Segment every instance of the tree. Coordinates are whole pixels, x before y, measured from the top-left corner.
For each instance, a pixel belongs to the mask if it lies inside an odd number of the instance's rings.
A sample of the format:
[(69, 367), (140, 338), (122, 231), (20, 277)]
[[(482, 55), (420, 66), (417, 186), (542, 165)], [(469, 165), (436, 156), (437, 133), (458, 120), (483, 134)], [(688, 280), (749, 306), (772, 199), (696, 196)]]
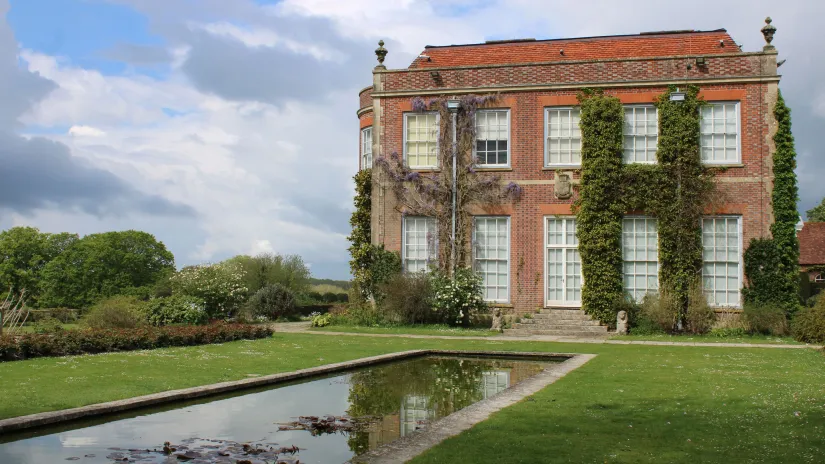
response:
[(825, 222), (825, 198), (823, 198), (822, 202), (818, 205), (811, 209), (806, 212), (807, 221), (812, 222)]
[[(174, 270), (174, 256), (168, 251), (163, 243), (156, 240), (154, 236), (145, 232), (130, 230), (119, 232), (110, 232), (88, 235), (70, 244), (43, 268), (41, 305), (80, 308), (88, 307), (100, 299), (138, 288), (151, 286), (167, 273)], [(66, 241), (56, 240), (54, 246), (61, 247)]]
[(0, 233), (0, 288), (6, 289), (11, 288), (12, 292), (19, 293), (25, 289), (29, 304), (36, 306), (39, 298), (41, 274), (46, 265), (78, 239), (76, 234), (64, 233), (52, 234), (40, 232), (37, 228), (29, 227), (15, 227)]
[(772, 234), (780, 259), (781, 280), (774, 288), (781, 294), (778, 301), (783, 301), (785, 310), (790, 313), (799, 307), (799, 245), (795, 227), (799, 218), (797, 206), (799, 200), (796, 173), (796, 154), (791, 123), (791, 113), (780, 92), (774, 110), (778, 126), (774, 139), (776, 147), (773, 157), (774, 182), (772, 196), (773, 209), (775, 220), (771, 227)]
[(205, 309), (209, 318), (218, 319), (231, 317), (246, 299), (248, 290), (244, 283), (245, 276), (243, 268), (236, 262), (226, 261), (221, 263), (190, 266), (185, 267), (171, 277), (170, 281), (174, 295), (185, 295), (200, 298), (205, 304)]
[(311, 272), (300, 256), (296, 255), (282, 255), (271, 253), (262, 253), (255, 256), (241, 255), (230, 258), (227, 262), (239, 264), (244, 275), (244, 285), (247, 289), (249, 296), (253, 295), (261, 289), (271, 285), (278, 284), (296, 294), (308, 291), (310, 287)]

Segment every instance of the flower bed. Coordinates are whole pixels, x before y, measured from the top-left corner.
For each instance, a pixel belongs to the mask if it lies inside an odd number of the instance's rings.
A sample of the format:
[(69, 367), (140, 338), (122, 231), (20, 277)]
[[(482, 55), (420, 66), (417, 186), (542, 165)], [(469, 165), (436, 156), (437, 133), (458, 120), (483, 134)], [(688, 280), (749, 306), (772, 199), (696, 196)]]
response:
[(257, 325), (216, 323), (208, 326), (188, 326), (142, 327), (134, 329), (96, 329), (72, 330), (49, 334), (26, 334), (18, 336), (0, 336), (0, 361), (20, 360), (39, 357), (73, 355), (160, 348), (167, 347), (200, 345), (226, 342), (245, 339), (257, 339), (270, 337), (274, 332), (270, 327)]

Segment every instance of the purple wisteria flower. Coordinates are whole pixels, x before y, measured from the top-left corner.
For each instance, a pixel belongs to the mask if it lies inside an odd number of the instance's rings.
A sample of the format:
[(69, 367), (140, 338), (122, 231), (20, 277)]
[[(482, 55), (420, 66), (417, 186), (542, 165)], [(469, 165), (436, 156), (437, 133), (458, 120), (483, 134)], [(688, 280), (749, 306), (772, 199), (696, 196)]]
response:
[(523, 192), (523, 188), (516, 183), (511, 181), (505, 188), (505, 192), (510, 196), (517, 198), (521, 196)]
[(409, 172), (404, 178), (405, 181), (415, 181), (419, 179), (421, 175), (417, 172)]
[(428, 106), (421, 97), (414, 97), (411, 102), (412, 111), (417, 112), (425, 112)]

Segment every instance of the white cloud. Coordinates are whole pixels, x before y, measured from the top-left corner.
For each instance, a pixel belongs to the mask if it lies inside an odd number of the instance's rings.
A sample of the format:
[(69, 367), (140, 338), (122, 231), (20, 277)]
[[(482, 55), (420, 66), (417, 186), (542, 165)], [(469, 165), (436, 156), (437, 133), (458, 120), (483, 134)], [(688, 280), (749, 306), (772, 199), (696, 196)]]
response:
[[(825, 14), (825, 5), (786, 2), (780, 7), (766, 1), (712, 2), (705, 0), (683, 5), (647, 0), (634, 1), (632, 8), (603, 0), (547, 3), (525, 0), (496, 0), (473, 2), (466, 0), (287, 0), (264, 8), (249, 1), (211, 2), (196, 10), (185, 0), (129, 0), (168, 36), (172, 61), (170, 74), (161, 79), (137, 74), (111, 76), (81, 67), (65, 59), (31, 51), (21, 52), (22, 63), (60, 86), (21, 119), (28, 125), (69, 128), (69, 133), (51, 136), (71, 147), (72, 154), (127, 180), (137, 188), (191, 206), (199, 215), (196, 221), (135, 216), (106, 220), (67, 211), (41, 211), (29, 217), (4, 218), (6, 222), (38, 224), (48, 230), (75, 230), (83, 233), (129, 227), (149, 229), (175, 250), (179, 264), (220, 259), (232, 254), (265, 251), (302, 254), (317, 272), (335, 268), (330, 275), (344, 277), (346, 266), (346, 212), (352, 203), (350, 178), (357, 168), (356, 89), (333, 89), (331, 95), (313, 99), (294, 93), (278, 106), (243, 95), (243, 102), (228, 100), (199, 89), (183, 69), (194, 46), (193, 34), (230, 41), (254, 50), (287, 49), (277, 67), (266, 67), (263, 79), (275, 72), (289, 72), (291, 55), (303, 55), (304, 61), (340, 64), (337, 38), (350, 40), (349, 60), (370, 55), (379, 37), (388, 41), (390, 67), (406, 67), (425, 45), (476, 42), (490, 38), (555, 37), (633, 33), (649, 30), (726, 27), (750, 51), (762, 47), (760, 30), (765, 13), (772, 10), (778, 31), (775, 43), (788, 63), (782, 67), (785, 95), (792, 107), (800, 157), (802, 193), (808, 204), (825, 193), (817, 177), (818, 149), (812, 130), (825, 118), (825, 83), (816, 77), (825, 72), (822, 34), (814, 19)], [(317, 29), (299, 27), (308, 19), (317, 20)], [(363, 86), (371, 81), (370, 67), (363, 68)], [(353, 70), (351, 60), (343, 65)]]
[(191, 28), (204, 30), (214, 35), (239, 41), (248, 47), (256, 48), (261, 47), (283, 47), (295, 53), (311, 55), (319, 60), (336, 60), (336, 54), (332, 51), (313, 45), (304, 43), (283, 37), (272, 30), (259, 27), (241, 27), (226, 21), (205, 24), (191, 23)]
[(89, 126), (81, 125), (74, 125), (68, 130), (68, 134), (70, 135), (82, 137), (101, 137), (105, 135), (105, 132), (97, 128)]

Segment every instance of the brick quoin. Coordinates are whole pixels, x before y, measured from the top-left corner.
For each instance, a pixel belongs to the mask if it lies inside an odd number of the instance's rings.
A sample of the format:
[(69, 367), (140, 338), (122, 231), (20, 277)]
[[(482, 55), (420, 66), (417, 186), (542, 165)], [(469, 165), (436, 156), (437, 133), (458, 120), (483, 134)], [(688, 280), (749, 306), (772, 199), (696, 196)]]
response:
[[(714, 168), (718, 185), (714, 206), (706, 213), (736, 215), (742, 218), (742, 242), (746, 246), (752, 238), (769, 237), (773, 216), (770, 199), (773, 180), (771, 155), (776, 124), (772, 112), (778, 89), (776, 51), (771, 45), (758, 52), (743, 52), (725, 30), (708, 31), (683, 31), (608, 37), (540, 41), (528, 40), (427, 48), (407, 69), (388, 70), (378, 65), (373, 72), (373, 84), (359, 92), (359, 128), (373, 126), (373, 157), (403, 153), (403, 114), (410, 111), (412, 97), (460, 97), (467, 94), (499, 96), (489, 107), (510, 109), (510, 168), (496, 171), (505, 183), (514, 181), (523, 186), (521, 200), (503, 209), (511, 219), (510, 268), (510, 304), (517, 315), (545, 307), (545, 268), (544, 221), (547, 216), (568, 215), (575, 197), (561, 201), (554, 196), (555, 168), (544, 168), (544, 111), (547, 107), (576, 105), (576, 94), (584, 88), (600, 88), (627, 104), (652, 103), (654, 97), (666, 91), (668, 85), (698, 85), (704, 100), (740, 102), (741, 163)], [(401, 251), (401, 211), (380, 172), (374, 172), (372, 240), (390, 250)], [(580, 179), (580, 171), (572, 170), (574, 184)], [(705, 65), (696, 63), (701, 56)]]

